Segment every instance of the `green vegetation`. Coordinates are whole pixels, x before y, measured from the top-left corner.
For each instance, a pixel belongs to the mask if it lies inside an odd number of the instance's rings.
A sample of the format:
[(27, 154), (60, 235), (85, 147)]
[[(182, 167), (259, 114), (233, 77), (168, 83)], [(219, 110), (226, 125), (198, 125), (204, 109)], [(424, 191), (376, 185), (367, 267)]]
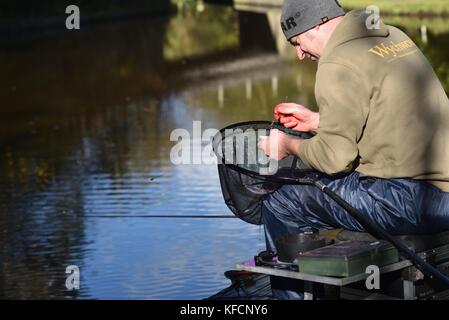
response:
[(382, 19), (386, 24), (398, 26), (409, 31), (413, 30), (418, 31), (422, 26), (426, 26), (429, 32), (435, 35), (449, 33), (449, 20), (445, 18), (439, 17), (429, 17), (407, 16), (407, 17), (392, 15), (387, 15), (382, 17)]
[(339, 1), (343, 7), (352, 9), (355, 8), (366, 8), (367, 6), (374, 5), (378, 6), (382, 12), (391, 14), (404, 15), (422, 15), (433, 16), (440, 15), (449, 16), (449, 8), (447, 0), (339, 0)]
[(164, 58), (167, 60), (174, 60), (238, 47), (239, 42), (238, 33), (238, 22), (236, 12), (230, 7), (221, 7), (211, 6), (204, 10), (198, 10), (196, 6), (189, 4), (178, 10), (178, 14), (172, 18), (168, 26), (165, 38), (164, 51)]

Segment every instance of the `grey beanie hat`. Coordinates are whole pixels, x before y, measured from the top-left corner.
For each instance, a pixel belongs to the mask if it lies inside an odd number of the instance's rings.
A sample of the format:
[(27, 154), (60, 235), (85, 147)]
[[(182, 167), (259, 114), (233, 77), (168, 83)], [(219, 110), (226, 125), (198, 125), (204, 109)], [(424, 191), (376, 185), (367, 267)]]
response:
[(339, 16), (343, 16), (345, 12), (338, 2), (338, 0), (284, 0), (281, 18), (281, 26), (285, 36), (289, 40), (293, 37), (309, 30), (318, 25), (326, 22), (329, 20)]

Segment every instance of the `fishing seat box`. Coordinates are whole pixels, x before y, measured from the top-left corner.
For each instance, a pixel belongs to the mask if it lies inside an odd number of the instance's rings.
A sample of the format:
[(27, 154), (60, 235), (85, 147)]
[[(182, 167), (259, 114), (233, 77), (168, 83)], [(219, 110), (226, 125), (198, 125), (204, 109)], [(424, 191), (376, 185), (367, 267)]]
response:
[[(297, 260), (300, 273), (301, 272), (324, 276), (347, 277), (366, 272), (367, 266), (372, 265), (380, 267), (400, 261), (399, 251), (386, 241), (379, 241), (366, 233), (345, 231), (338, 233), (336, 244), (316, 249), (301, 253)], [(428, 235), (404, 235), (395, 237), (406, 245), (412, 250), (418, 253), (435, 251), (434, 248), (440, 248), (432, 259), (434, 263), (438, 264), (449, 260), (449, 231)]]
[[(394, 236), (395, 239), (400, 241), (410, 248), (413, 251), (418, 253), (426, 251), (447, 245), (449, 245), (449, 231), (445, 231), (440, 233), (419, 235), (408, 235)], [(349, 230), (344, 230), (337, 234), (337, 240), (340, 241), (350, 240), (357, 241), (376, 241), (376, 239), (367, 233), (348, 231)]]
[(375, 265), (379, 267), (397, 262), (399, 259), (398, 251), (391, 245), (384, 241), (361, 241), (347, 240), (336, 244), (301, 253), (297, 259), (300, 272), (324, 276), (349, 277), (357, 274), (364, 273), (369, 265)]

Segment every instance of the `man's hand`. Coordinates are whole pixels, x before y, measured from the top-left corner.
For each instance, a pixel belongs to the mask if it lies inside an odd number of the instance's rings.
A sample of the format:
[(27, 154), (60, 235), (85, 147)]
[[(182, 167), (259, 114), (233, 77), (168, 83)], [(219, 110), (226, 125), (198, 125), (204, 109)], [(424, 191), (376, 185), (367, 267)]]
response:
[(318, 128), (320, 116), (318, 112), (313, 112), (307, 108), (301, 105), (293, 103), (282, 103), (277, 105), (274, 109), (274, 118), (286, 127), (297, 131), (308, 132), (317, 130)]
[(258, 142), (258, 147), (263, 150), (266, 155), (276, 160), (280, 160), (286, 157), (291, 154), (297, 154), (301, 140), (297, 138), (292, 137), (276, 129), (270, 130), (270, 136), (259, 137), (262, 139)]

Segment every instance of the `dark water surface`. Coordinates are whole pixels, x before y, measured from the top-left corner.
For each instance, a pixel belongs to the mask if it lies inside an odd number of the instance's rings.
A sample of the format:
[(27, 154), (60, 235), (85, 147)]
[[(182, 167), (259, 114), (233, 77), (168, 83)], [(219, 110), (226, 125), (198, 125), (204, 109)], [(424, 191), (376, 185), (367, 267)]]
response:
[[(84, 26), (77, 32), (46, 31), (23, 36), (3, 44), (0, 53), (0, 97), (2, 102), (0, 116), (0, 298), (26, 298), (199, 299), (208, 297), (229, 284), (222, 274), (237, 262), (248, 259), (264, 247), (263, 229), (232, 219), (213, 219), (206, 216), (232, 215), (223, 202), (215, 165), (174, 165), (170, 160), (170, 133), (177, 128), (192, 130), (193, 121), (201, 121), (202, 129), (223, 127), (231, 122), (271, 118), (274, 105), (283, 100), (295, 101), (314, 108), (313, 88), (315, 65), (308, 63), (300, 64), (292, 58), (293, 50), (283, 48), (271, 23), (276, 20), (276, 13), (261, 14), (234, 10), (230, 7), (208, 6), (204, 8), (184, 7), (174, 16)], [(419, 22), (409, 21), (404, 28), (424, 50), (448, 89), (449, 80), (448, 52), (449, 22), (437, 22), (434, 33), (429, 26), (427, 44), (421, 35)], [(65, 268), (76, 264), (81, 270), (80, 291), (67, 291)], [(149, 218), (152, 215), (202, 215), (205, 219)]]

